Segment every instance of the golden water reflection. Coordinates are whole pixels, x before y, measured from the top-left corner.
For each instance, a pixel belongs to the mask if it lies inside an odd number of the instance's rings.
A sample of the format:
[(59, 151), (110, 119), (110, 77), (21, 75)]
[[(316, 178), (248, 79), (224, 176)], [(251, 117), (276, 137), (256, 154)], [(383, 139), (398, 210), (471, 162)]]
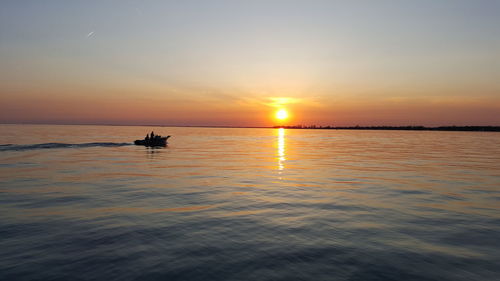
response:
[(285, 129), (283, 128), (279, 128), (278, 131), (278, 146), (277, 144), (278, 152), (278, 168), (280, 171), (284, 169), (284, 163), (286, 159), (285, 156)]

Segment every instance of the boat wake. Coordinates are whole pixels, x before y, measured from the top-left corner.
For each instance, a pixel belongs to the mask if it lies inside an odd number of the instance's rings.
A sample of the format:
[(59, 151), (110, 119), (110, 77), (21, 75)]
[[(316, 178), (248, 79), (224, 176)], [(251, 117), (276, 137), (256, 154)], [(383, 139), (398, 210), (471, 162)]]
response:
[(96, 142), (92, 143), (82, 143), (78, 144), (58, 143), (50, 143), (32, 144), (20, 145), (10, 144), (6, 144), (0, 145), (0, 151), (22, 151), (26, 150), (49, 149), (73, 148), (103, 147), (118, 147), (123, 146), (134, 145), (131, 143), (123, 143), (101, 142)]

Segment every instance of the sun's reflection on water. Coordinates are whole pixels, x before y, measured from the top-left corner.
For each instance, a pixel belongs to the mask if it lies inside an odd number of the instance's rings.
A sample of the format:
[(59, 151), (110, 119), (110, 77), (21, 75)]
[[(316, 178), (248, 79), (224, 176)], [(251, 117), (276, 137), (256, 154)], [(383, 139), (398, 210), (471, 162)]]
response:
[(285, 129), (283, 128), (279, 128), (278, 131), (278, 168), (281, 172), (284, 168), (284, 163), (286, 159), (285, 156)]

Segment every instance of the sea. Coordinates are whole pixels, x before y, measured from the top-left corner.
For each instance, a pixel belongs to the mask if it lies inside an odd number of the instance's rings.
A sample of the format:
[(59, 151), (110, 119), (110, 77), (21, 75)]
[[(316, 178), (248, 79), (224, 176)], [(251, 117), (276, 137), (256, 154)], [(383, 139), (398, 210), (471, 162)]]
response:
[[(469, 132), (227, 128), (53, 125), (0, 125), (0, 280), (312, 280), (455, 280), (500, 280), (500, 132)], [(133, 145), (133, 141), (151, 132), (172, 136), (167, 147), (155, 148)]]

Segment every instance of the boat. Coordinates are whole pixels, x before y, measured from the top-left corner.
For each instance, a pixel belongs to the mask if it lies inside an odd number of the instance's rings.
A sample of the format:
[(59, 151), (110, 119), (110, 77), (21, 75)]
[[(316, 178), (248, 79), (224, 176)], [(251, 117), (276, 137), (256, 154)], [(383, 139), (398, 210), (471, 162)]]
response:
[(154, 147), (161, 146), (165, 147), (167, 145), (167, 141), (171, 136), (162, 137), (161, 135), (156, 135), (152, 132), (150, 136), (148, 133), (144, 139), (140, 140), (135, 140), (134, 143), (136, 145), (141, 145), (149, 147)]

